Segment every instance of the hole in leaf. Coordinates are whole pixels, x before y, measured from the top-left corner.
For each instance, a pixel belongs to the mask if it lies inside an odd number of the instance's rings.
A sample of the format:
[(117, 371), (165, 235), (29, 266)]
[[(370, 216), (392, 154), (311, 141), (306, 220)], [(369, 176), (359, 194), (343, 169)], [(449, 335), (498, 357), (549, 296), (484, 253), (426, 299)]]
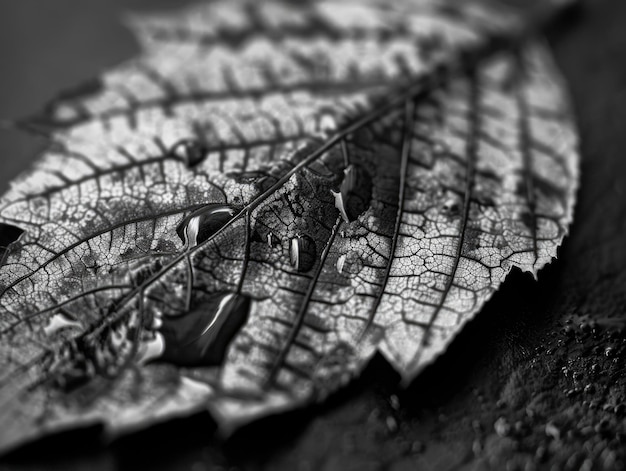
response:
[(24, 230), (16, 226), (10, 225), (11, 224), (0, 223), (0, 264), (4, 259), (8, 252), (11, 245), (19, 240), (19, 239), (24, 232)]
[(0, 223), (0, 248), (7, 248), (11, 244), (17, 241), (24, 232), (24, 230), (16, 226), (11, 225), (3, 223)]

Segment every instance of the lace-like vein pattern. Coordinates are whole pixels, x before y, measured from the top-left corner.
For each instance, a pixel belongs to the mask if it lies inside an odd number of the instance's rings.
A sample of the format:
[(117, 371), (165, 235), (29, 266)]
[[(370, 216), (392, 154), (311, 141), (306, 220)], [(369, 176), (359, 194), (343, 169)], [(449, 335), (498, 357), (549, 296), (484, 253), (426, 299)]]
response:
[(0, 201), (0, 222), (20, 237), (7, 246), (0, 271), (0, 393), (1, 448), (51, 430), (100, 421), (114, 432), (208, 407), (226, 429), (271, 412), (321, 399), (357, 375), (377, 350), (409, 381), (442, 351), (464, 324), (476, 314), (514, 266), (535, 274), (554, 257), (571, 221), (577, 177), (576, 139), (561, 82), (543, 45), (535, 42), (513, 51), (496, 51), (478, 63), (460, 64), (462, 52), (481, 50), (492, 38), (521, 32), (525, 17), (484, 2), (405, 1), (392, 6), (373, 0), (365, 2), (315, 2), (301, 6), (278, 2), (211, 2), (177, 13), (129, 19), (145, 50), (142, 56), (107, 73), (95, 83), (59, 97), (45, 112), (23, 124), (50, 134), (50, 147)]

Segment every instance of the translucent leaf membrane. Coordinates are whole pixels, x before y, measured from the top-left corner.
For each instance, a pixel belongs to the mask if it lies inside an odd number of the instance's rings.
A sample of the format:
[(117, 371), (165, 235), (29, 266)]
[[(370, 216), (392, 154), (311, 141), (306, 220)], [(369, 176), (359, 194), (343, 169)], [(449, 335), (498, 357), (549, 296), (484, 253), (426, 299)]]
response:
[(408, 382), (437, 356), (490, 297), (514, 266), (534, 274), (554, 257), (571, 220), (577, 176), (576, 140), (561, 81), (543, 45), (528, 39), (528, 24), (537, 24), (551, 5), (543, 1), (540, 9), (506, 10), (489, 2), (424, 0), (399, 2), (314, 2), (303, 4), (234, 1), (208, 2), (182, 11), (130, 19), (145, 49), (141, 56), (108, 72), (94, 85), (62, 96), (27, 124), (48, 131), (51, 143), (32, 169), (17, 180), (0, 201), (0, 337), (0, 447), (4, 450), (48, 432), (98, 422), (113, 434), (208, 407), (225, 431), (260, 416), (323, 399), (359, 373), (378, 350)]

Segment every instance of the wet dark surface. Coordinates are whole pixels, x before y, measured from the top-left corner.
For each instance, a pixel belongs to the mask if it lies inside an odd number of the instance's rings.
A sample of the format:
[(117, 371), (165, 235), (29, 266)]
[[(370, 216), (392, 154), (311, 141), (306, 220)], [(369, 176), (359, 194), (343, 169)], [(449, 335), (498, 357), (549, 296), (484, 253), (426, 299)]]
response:
[[(25, 447), (0, 460), (0, 469), (65, 470), (152, 469), (156, 470), (259, 469), (347, 470), (479, 469), (623, 469), (625, 461), (626, 363), (626, 243), (626, 134), (623, 130), (626, 116), (626, 4), (621, 0), (588, 0), (579, 16), (550, 36), (558, 61), (569, 83), (581, 133), (583, 158), (581, 187), (572, 233), (559, 252), (559, 260), (541, 272), (537, 283), (529, 275), (513, 274), (480, 315), (461, 333), (447, 352), (404, 391), (397, 386), (398, 377), (378, 357), (359, 380), (321, 405), (261, 421), (245, 428), (225, 442), (213, 437), (214, 426), (208, 414), (166, 423), (107, 444), (102, 442), (97, 428), (60, 434)], [(35, 112), (61, 89), (73, 86), (137, 52), (129, 33), (117, 21), (122, 7), (142, 9), (181, 5), (183, 1), (96, 0), (24, 0), (0, 3), (0, 119), (19, 117)], [(1, 190), (32, 158), (38, 142), (31, 137), (4, 131), (0, 133)]]

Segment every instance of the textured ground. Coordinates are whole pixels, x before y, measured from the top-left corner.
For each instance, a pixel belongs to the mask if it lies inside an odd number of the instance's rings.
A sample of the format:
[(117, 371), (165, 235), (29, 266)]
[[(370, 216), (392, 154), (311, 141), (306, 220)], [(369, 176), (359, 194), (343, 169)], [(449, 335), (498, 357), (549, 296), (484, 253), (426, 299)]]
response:
[[(265, 420), (244, 430), (224, 444), (213, 438), (210, 417), (200, 416), (160, 426), (104, 446), (97, 441), (97, 429), (61, 435), (21, 449), (0, 461), (0, 469), (193, 469), (301, 469), (305, 470), (520, 469), (606, 470), (626, 467), (626, 243), (626, 134), (622, 130), (626, 117), (626, 3), (620, 0), (588, 0), (581, 13), (551, 35), (556, 56), (571, 87), (583, 144), (582, 182), (574, 225), (556, 263), (540, 273), (538, 284), (529, 277), (515, 274), (441, 359), (404, 391), (396, 387), (397, 376), (378, 358), (360, 381), (322, 406)], [(0, 5), (0, 57), (4, 69), (0, 79), (0, 116), (18, 116), (32, 112), (55, 93), (135, 53), (131, 38), (116, 22), (115, 16), (122, 6), (168, 5), (168, 1), (108, 1), (58, 0), (54, 2), (25, 0)], [(32, 139), (4, 132), (0, 136), (2, 186), (23, 167), (34, 150)]]

